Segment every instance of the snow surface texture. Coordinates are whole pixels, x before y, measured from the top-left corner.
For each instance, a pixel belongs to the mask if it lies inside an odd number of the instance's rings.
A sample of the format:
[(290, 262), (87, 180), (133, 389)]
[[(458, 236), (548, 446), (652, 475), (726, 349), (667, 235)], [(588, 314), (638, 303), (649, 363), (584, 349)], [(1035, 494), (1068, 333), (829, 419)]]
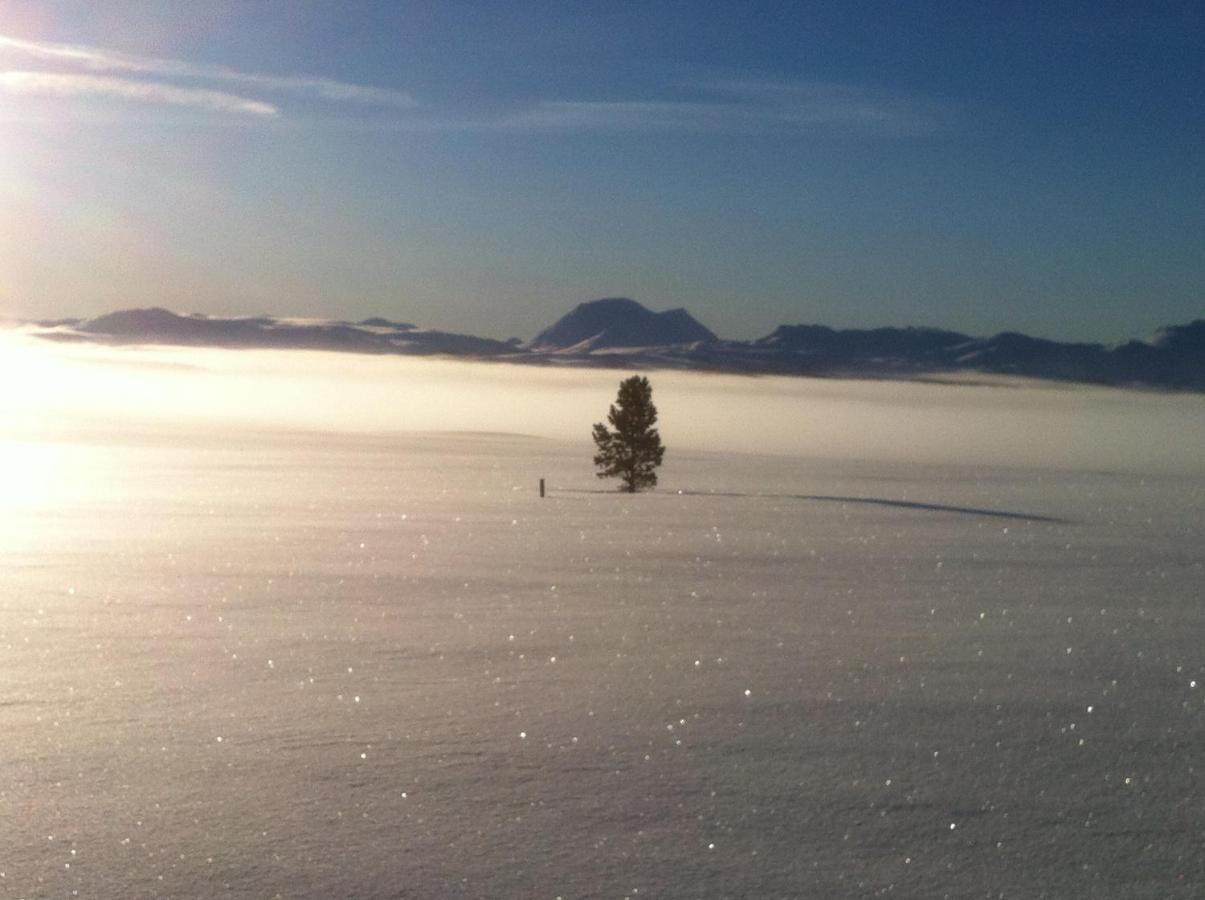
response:
[[(826, 408), (858, 430), (867, 418), (914, 417), (916, 436), (891, 418), (896, 439), (836, 457), (770, 438), (778, 457), (702, 449), (736, 427), (721, 418), (685, 429), (679, 405), (710, 396), (723, 412), (743, 384), (743, 407), (783, 403), (776, 380), (652, 379), (669, 449), (659, 492), (624, 496), (593, 478), (587, 431), (571, 442), (550, 434), (367, 433), (365, 397), (350, 400), (338, 433), (279, 429), (304, 422), (281, 370), (246, 372), (247, 356), (20, 357), (5, 360), (77, 391), (74, 413), (34, 389), (0, 401), (6, 419), (0, 548), (0, 897), (660, 897), (1199, 897), (1205, 880), (1200, 762), (1205, 738), (1204, 474), (1196, 451), (1135, 456), (1126, 436), (1146, 429), (1152, 446), (1186, 441), (1199, 417), (1155, 414), (1167, 398), (1037, 389), (926, 386), (816, 384), (796, 429), (825, 428), (811, 417)], [(427, 407), (406, 399), (406, 380), (509, 404), (525, 425), (555, 393), (548, 383), (430, 362), (409, 364), (381, 408), (396, 402), (429, 428)], [(923, 432), (978, 409), (1013, 417), (1056, 462), (975, 457), (977, 444), (947, 436), (945, 457)], [(561, 385), (587, 420), (605, 413), (616, 379), (583, 372)], [(1074, 434), (1118, 433), (1119, 444), (1072, 452), (1044, 432), (1057, 423)], [(369, 375), (315, 371), (301, 355), (305, 391)], [(110, 389), (138, 372), (119, 402)]]

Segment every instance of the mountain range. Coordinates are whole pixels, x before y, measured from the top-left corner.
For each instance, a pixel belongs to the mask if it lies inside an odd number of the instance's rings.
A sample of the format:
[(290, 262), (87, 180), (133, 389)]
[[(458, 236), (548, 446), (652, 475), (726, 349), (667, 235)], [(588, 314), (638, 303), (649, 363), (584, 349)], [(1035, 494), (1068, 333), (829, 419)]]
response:
[(1055, 342), (1008, 331), (987, 338), (930, 328), (886, 328), (838, 330), (819, 325), (782, 325), (765, 337), (751, 341), (722, 340), (681, 308), (657, 313), (628, 298), (608, 298), (582, 303), (529, 342), (496, 340), (430, 329), (379, 318), (355, 322), (269, 317), (219, 317), (177, 313), (157, 308), (124, 310), (92, 318), (33, 323), (38, 335), (49, 340), (329, 350), (381, 354), (444, 355), (497, 359), (518, 363), (603, 366), (617, 368), (673, 368), (752, 373), (881, 378), (988, 373), (1087, 383), (1205, 391), (1205, 319), (1161, 329), (1149, 342), (1133, 341), (1118, 345)]

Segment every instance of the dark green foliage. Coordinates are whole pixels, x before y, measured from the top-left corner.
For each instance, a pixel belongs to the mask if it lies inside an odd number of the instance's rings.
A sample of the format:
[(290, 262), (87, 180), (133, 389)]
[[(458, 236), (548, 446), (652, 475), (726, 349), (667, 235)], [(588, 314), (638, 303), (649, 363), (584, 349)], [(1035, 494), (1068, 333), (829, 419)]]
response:
[(657, 411), (652, 401), (652, 390), (649, 381), (644, 376), (633, 376), (621, 382), (616, 403), (611, 405), (607, 418), (613, 429), (608, 429), (602, 422), (593, 425), (593, 438), (599, 451), (594, 457), (598, 478), (620, 477), (625, 491), (632, 492), (657, 486), (655, 468), (661, 464), (665, 451), (656, 427)]

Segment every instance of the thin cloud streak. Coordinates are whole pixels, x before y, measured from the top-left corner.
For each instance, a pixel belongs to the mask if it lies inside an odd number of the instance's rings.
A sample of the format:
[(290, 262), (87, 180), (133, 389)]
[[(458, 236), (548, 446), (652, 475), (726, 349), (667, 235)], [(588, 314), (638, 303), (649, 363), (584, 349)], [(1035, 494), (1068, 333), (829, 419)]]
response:
[[(860, 85), (815, 81), (786, 81), (738, 77), (673, 85), (676, 96), (617, 100), (543, 99), (511, 111), (466, 117), (449, 110), (430, 109), (398, 120), (373, 122), (373, 126), (432, 132), (629, 133), (704, 134), (846, 134), (880, 138), (919, 137), (939, 132), (949, 117), (949, 104)], [(276, 76), (174, 59), (131, 55), (92, 46), (31, 41), (0, 34), (0, 56), (17, 55), (46, 64), (99, 74), (112, 73), (159, 79), (233, 84), (260, 91), (290, 93), (329, 101), (412, 111), (419, 104), (406, 92), (307, 76)], [(149, 100), (154, 95), (169, 103), (186, 103), (187, 92), (195, 90), (193, 105), (270, 116), (280, 112), (275, 105), (222, 92), (140, 80), (136, 77), (86, 80), (83, 74), (19, 72), (23, 93), (70, 93), (66, 85), (75, 84), (77, 94), (90, 93)], [(152, 91), (135, 90), (139, 83), (155, 85)], [(41, 82), (27, 80), (34, 74), (43, 74)]]
[(302, 76), (277, 76), (239, 71), (225, 66), (192, 63), (173, 59), (130, 55), (91, 46), (29, 41), (0, 34), (0, 53), (9, 52), (46, 62), (72, 65), (95, 72), (124, 72), (190, 80), (219, 81), (255, 87), (263, 90), (307, 94), (336, 102), (346, 102), (406, 109), (418, 105), (409, 93), (390, 89), (359, 85), (326, 78)]
[(853, 127), (884, 134), (915, 135), (930, 133), (939, 129), (943, 119), (951, 112), (949, 105), (937, 101), (892, 93), (884, 89), (860, 85), (818, 81), (782, 81), (755, 79), (731, 79), (701, 83), (699, 88), (761, 109), (785, 122)]
[(67, 73), (18, 71), (0, 72), (0, 92), (16, 95), (70, 98), (75, 97), (104, 97), (136, 102), (190, 107), (264, 117), (275, 117), (279, 111), (275, 106), (248, 98), (212, 90), (180, 87), (175, 85), (105, 76)]
[(555, 101), (547, 100), (495, 123), (499, 128), (520, 130), (609, 131), (723, 131), (746, 128), (757, 123), (747, 110), (728, 104), (664, 101)]
[(586, 101), (545, 100), (494, 123), (494, 127), (510, 130), (583, 131), (617, 131), (773, 133), (828, 130), (886, 137), (921, 136), (938, 131), (945, 111), (939, 103), (898, 96), (874, 88), (821, 82), (782, 82), (747, 80), (703, 83), (691, 86), (703, 99), (674, 101), (658, 100)]

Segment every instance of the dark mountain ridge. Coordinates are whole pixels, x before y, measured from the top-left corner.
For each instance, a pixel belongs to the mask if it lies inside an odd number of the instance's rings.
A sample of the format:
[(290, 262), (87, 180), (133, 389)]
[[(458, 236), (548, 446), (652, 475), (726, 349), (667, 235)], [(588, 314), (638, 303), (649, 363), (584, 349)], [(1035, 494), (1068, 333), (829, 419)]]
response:
[(677, 345), (717, 341), (716, 335), (703, 326), (683, 308), (658, 313), (649, 310), (635, 301), (627, 298), (606, 298), (579, 304), (575, 309), (539, 334), (527, 345), (527, 349), (542, 352), (571, 350), (590, 351), (609, 349)]
[(682, 309), (656, 313), (627, 298), (610, 298), (581, 304), (526, 345), (415, 327), (409, 324), (377, 318), (356, 322), (260, 317), (226, 318), (177, 313), (158, 308), (120, 311), (85, 320), (67, 319), (41, 323), (37, 334), (51, 340), (329, 350), (361, 353), (465, 356), (537, 364), (585, 365), (615, 368), (671, 368), (838, 377), (919, 377), (942, 374), (987, 373), (1097, 384), (1205, 391), (1205, 319), (1161, 329), (1150, 342), (1132, 341), (1113, 347), (1092, 343), (1064, 343), (1007, 332), (984, 338), (933, 328), (834, 329), (819, 325), (784, 325), (755, 341), (723, 341)]
[(307, 349), (373, 353), (491, 356), (516, 353), (515, 346), (500, 341), (434, 330), (419, 329), (411, 324), (373, 318), (357, 324), (340, 321), (273, 318), (268, 316), (223, 318), (192, 314), (180, 314), (159, 308), (120, 311), (81, 321), (69, 329), (53, 329), (44, 333), (44, 337), (60, 340), (90, 339), (115, 343), (142, 343), (247, 348)]

